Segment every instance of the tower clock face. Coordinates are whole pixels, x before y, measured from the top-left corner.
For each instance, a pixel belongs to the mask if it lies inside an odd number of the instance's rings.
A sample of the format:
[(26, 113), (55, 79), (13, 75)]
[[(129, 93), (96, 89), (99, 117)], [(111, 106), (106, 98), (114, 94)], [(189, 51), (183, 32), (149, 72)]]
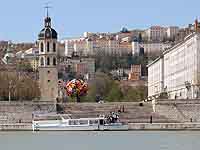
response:
[(51, 36), (50, 31), (46, 31), (46, 37), (49, 38), (50, 38), (50, 34)]
[(49, 39), (50, 36), (50, 33), (48, 31), (46, 35)]

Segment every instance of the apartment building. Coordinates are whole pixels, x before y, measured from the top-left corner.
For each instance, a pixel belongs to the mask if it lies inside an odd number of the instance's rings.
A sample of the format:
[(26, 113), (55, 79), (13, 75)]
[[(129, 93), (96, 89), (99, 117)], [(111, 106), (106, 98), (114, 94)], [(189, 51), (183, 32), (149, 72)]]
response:
[(170, 39), (175, 39), (175, 37), (178, 33), (179, 31), (179, 27), (175, 26), (169, 26), (171, 27), (167, 27), (166, 31), (167, 35), (167, 38)]
[(125, 42), (120, 42), (119, 47), (119, 53), (117, 53), (121, 56), (127, 55), (128, 54), (132, 54), (132, 43), (128, 41), (123, 41)]
[(148, 97), (151, 97), (158, 96), (163, 92), (167, 92), (168, 95), (170, 99), (187, 99), (200, 98), (200, 62), (200, 33), (196, 32), (195, 34), (195, 32), (184, 38), (185, 39), (181, 42), (180, 42), (171, 48), (163, 52), (163, 56), (158, 58), (150, 64), (148, 66)]
[[(88, 38), (83, 38), (75, 39), (65, 40), (65, 55), (67, 56), (71, 56), (73, 52), (75, 52), (82, 56), (95, 55), (95, 54), (104, 53), (108, 55), (121, 55), (120, 42), (117, 40), (113, 38), (105, 37), (99, 37), (97, 38), (92, 39)], [(127, 47), (130, 45), (125, 45), (125, 48), (127, 52)], [(129, 49), (130, 51), (130, 48)]]
[(148, 41), (163, 41), (165, 39), (166, 35), (166, 28), (159, 26), (153, 26), (151, 27), (145, 31), (147, 38), (148, 36)]
[(141, 71), (142, 73), (142, 69), (141, 65), (131, 65), (131, 72), (129, 74), (129, 78), (128, 79), (133, 81), (137, 81), (141, 79), (141, 74), (142, 76)]
[(134, 40), (132, 43), (132, 55), (138, 55), (140, 53), (140, 49), (143, 48), (145, 54), (152, 55), (157, 55), (161, 54), (164, 50), (172, 46), (171, 45), (170, 43), (154, 42), (139, 42), (138, 40)]
[(86, 48), (86, 44), (87, 46), (85, 39), (86, 38), (70, 38), (72, 39), (67, 39), (62, 41), (62, 43), (65, 43), (65, 56), (71, 56), (74, 52), (78, 52), (83, 53), (83, 52)]

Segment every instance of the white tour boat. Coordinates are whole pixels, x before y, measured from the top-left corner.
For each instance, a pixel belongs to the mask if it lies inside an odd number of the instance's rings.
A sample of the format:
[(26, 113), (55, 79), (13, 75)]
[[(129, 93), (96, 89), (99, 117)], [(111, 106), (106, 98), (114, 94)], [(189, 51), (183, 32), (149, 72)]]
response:
[(104, 116), (100, 116), (96, 118), (86, 118), (72, 119), (70, 115), (66, 114), (67, 115), (53, 115), (55, 118), (55, 116), (58, 118), (54, 119), (45, 119), (41, 120), (37, 119), (33, 119), (32, 124), (32, 130), (35, 131), (60, 131), (58, 130), (65, 131), (94, 131), (115, 130), (128, 130), (128, 125), (122, 124), (124, 123), (119, 122), (117, 118), (111, 118), (113, 117), (108, 118)]

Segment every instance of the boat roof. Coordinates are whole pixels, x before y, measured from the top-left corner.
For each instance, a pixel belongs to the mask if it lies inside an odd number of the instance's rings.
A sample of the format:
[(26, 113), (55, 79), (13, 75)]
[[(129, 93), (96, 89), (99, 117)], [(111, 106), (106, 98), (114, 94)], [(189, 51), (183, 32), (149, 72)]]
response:
[(62, 116), (73, 116), (70, 114), (57, 114), (53, 113), (50, 113), (46, 114), (33, 114), (36, 116), (40, 117), (47, 116), (51, 116), (49, 117), (53, 116), (51, 117)]
[(100, 117), (96, 118), (84, 118), (72, 119), (67, 119), (70, 120), (93, 120), (106, 119), (103, 117)]
[(105, 117), (100, 115), (99, 117), (91, 118), (93, 117), (87, 118), (71, 118), (72, 114), (35, 114), (36, 117), (61, 117), (59, 118), (66, 117), (70, 117), (66, 119), (64, 118), (62, 119), (69, 120), (94, 120), (105, 119)]

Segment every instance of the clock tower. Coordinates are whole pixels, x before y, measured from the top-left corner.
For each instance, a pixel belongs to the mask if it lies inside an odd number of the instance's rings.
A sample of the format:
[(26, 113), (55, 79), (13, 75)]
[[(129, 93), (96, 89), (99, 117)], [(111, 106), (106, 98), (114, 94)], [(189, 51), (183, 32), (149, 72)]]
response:
[(44, 20), (44, 27), (40, 32), (38, 36), (39, 57), (39, 83), (41, 94), (41, 100), (46, 101), (55, 101), (58, 96), (58, 77), (57, 62), (58, 64), (57, 56), (58, 52), (57, 47), (57, 33), (51, 26), (51, 19), (48, 15), (48, 8), (47, 10), (47, 15)]

